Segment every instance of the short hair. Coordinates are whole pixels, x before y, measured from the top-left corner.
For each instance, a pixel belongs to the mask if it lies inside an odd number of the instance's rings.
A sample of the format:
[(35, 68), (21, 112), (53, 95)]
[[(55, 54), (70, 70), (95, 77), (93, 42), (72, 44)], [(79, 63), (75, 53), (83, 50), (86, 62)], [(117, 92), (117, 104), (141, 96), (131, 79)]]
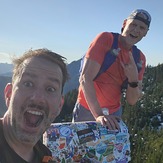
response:
[(67, 69), (66, 58), (58, 54), (47, 49), (43, 48), (44, 49), (39, 49), (33, 50), (31, 49), (23, 54), (22, 56), (13, 58), (12, 61), (14, 66), (13, 71), (12, 82), (14, 82), (17, 76), (19, 76), (21, 74), (23, 67), (23, 63), (26, 59), (34, 57), (38, 57), (37, 56), (45, 59), (52, 62), (56, 63), (61, 69), (63, 77), (62, 86), (62, 90), (63, 92), (63, 88), (66, 82), (69, 78), (69, 75)]

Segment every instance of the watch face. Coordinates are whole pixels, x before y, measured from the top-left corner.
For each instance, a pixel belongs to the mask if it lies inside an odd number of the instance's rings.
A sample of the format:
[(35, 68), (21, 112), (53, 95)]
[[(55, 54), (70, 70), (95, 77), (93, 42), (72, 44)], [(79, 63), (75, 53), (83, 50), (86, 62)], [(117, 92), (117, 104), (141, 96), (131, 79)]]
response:
[(136, 88), (138, 86), (138, 82), (128, 82), (129, 86), (133, 88)]

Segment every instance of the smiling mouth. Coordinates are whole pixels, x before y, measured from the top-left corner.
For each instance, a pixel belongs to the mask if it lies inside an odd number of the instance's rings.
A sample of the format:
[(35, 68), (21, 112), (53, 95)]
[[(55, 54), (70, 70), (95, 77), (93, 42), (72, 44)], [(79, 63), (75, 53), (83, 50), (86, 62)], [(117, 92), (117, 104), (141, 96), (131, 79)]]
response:
[(130, 37), (134, 38), (138, 38), (138, 37), (131, 34), (130, 33)]
[(43, 114), (41, 112), (37, 111), (28, 110), (30, 111), (26, 111), (24, 115), (25, 119), (26, 125), (30, 127), (38, 127), (42, 121), (43, 119)]

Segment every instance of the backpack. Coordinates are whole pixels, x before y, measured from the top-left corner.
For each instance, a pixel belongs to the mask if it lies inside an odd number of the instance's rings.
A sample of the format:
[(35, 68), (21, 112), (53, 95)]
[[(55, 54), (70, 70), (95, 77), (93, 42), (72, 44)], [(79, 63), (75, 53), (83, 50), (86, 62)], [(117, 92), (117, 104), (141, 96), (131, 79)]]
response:
[[(100, 75), (108, 69), (115, 61), (119, 53), (120, 49), (118, 47), (118, 38), (119, 34), (117, 33), (112, 33), (113, 35), (113, 41), (112, 45), (110, 49), (106, 54), (103, 62), (99, 71), (94, 80)], [(135, 45), (132, 47), (133, 57), (138, 70), (139, 73), (142, 67), (142, 63), (140, 61), (140, 51)], [(84, 55), (81, 59), (80, 67), (79, 72), (80, 74), (82, 71), (82, 70), (84, 62), (85, 54)], [(122, 87), (123, 88), (127, 88), (127, 79), (123, 82)]]

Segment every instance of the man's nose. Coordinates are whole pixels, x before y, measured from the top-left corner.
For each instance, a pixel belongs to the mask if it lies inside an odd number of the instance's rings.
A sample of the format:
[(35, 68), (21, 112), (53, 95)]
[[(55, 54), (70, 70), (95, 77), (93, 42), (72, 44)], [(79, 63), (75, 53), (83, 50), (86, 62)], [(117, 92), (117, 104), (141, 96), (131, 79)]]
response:
[(140, 27), (138, 26), (137, 25), (134, 29), (135, 32), (140, 32)]
[(34, 89), (36, 90), (32, 93), (31, 98), (31, 99), (36, 101), (39, 102), (45, 102), (46, 97), (45, 92), (41, 89)]

